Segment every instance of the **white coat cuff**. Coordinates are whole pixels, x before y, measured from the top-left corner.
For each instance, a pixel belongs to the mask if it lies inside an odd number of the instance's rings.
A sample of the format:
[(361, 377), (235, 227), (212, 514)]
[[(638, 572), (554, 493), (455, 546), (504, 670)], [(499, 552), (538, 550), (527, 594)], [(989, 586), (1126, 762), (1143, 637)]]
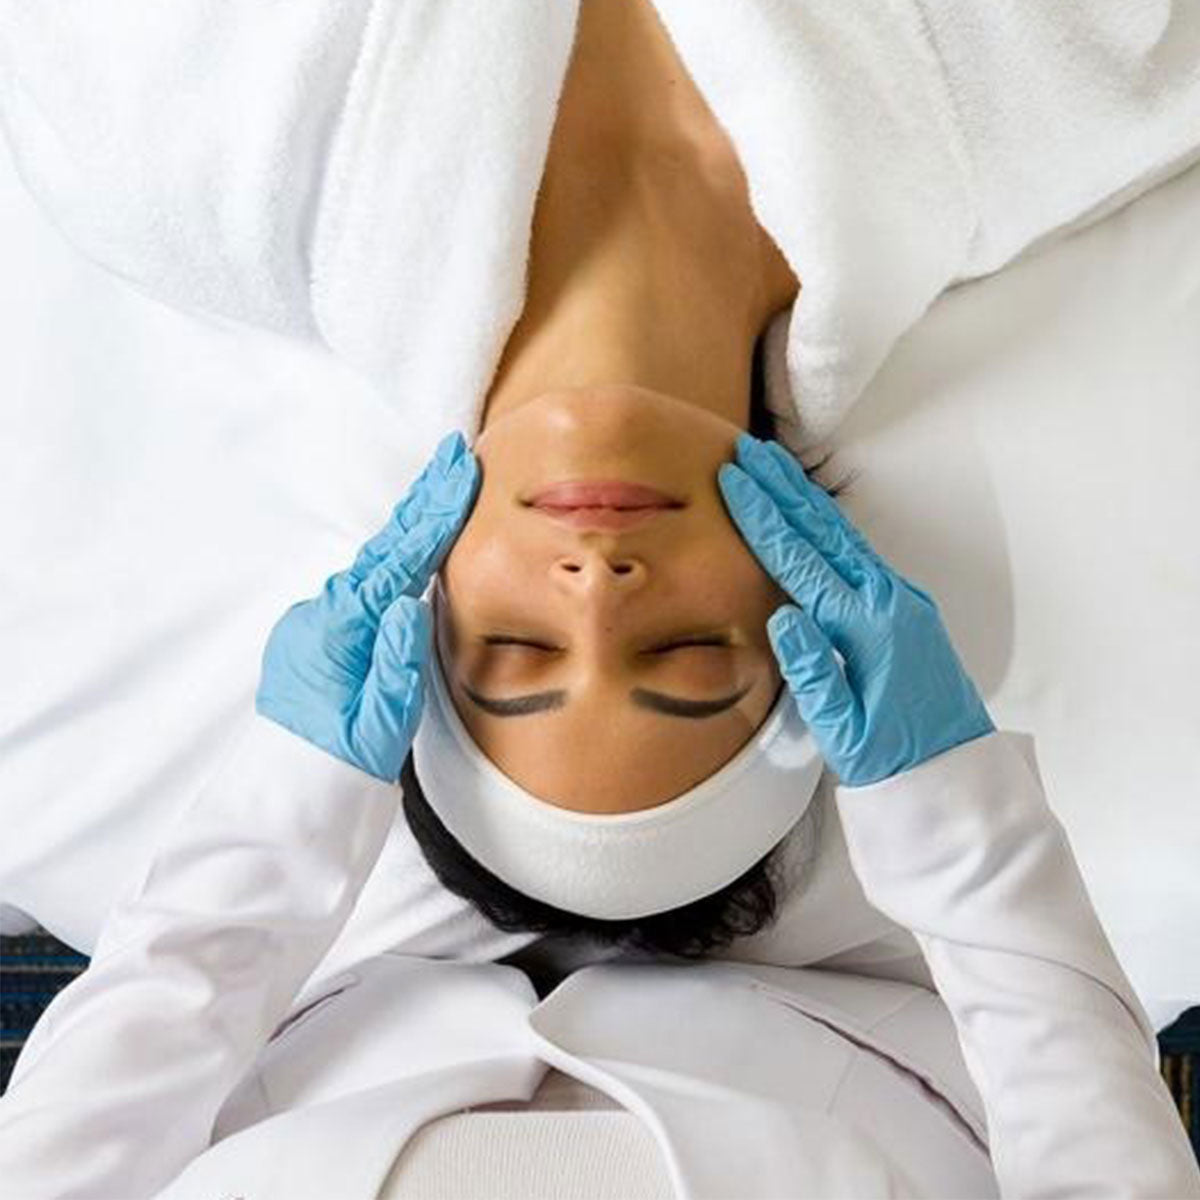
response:
[(952, 748), (892, 777), (862, 787), (837, 786), (835, 795), (851, 862), (870, 904), (917, 935), (1069, 965), (1103, 983), (1123, 1001), (1152, 1051), (1157, 1046), (1154, 1028), (1123, 972), (1092, 905), (1065, 830), (1047, 802), (1038, 770), (1032, 735), (998, 730)]

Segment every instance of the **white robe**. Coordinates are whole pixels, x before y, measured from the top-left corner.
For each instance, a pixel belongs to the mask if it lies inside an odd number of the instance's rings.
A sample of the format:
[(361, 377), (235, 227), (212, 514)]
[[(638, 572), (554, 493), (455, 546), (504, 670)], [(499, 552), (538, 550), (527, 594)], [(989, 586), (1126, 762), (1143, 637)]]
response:
[[(679, 1197), (883, 1196), (1200, 1197), (1200, 1171), (1157, 1065), (1155, 1033), (1095, 916), (1062, 826), (1046, 803), (1030, 737), (997, 730), (869, 787), (822, 786), (823, 829), (809, 882), (790, 890), (777, 924), (742, 954), (698, 963), (600, 961), (574, 970), (541, 1001), (522, 970), (494, 961), (511, 950), (512, 936), (480, 937), (474, 962), (414, 954), (406, 944), (314, 976), (389, 841), (410, 841), (397, 787), (382, 783), (253, 713), (218, 772), (173, 827), (145, 876), (111, 914), (90, 967), (52, 1000), (24, 1048), (0, 1107), (0, 1174), (8, 1197), (205, 1200), (228, 1193), (293, 1200), (373, 1200), (406, 1140), (428, 1119), (472, 1105), (531, 1097), (549, 1064), (604, 1091), (649, 1123)], [(925, 986), (897, 934), (908, 930), (930, 970), (935, 990)], [(424, 887), (420, 877), (392, 876), (392, 887)]]

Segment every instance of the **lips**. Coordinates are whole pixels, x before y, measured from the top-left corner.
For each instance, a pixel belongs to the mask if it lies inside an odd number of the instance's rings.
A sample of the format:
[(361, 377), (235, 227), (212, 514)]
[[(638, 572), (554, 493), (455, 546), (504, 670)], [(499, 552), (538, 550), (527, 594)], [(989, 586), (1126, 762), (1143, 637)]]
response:
[(545, 509), (570, 510), (581, 509), (634, 510), (682, 507), (682, 502), (651, 487), (621, 481), (593, 480), (560, 483), (539, 491), (529, 502), (534, 507)]
[(525, 502), (550, 519), (569, 528), (608, 531), (622, 531), (643, 523), (669, 510), (685, 507), (684, 502), (648, 486), (613, 480), (585, 480), (560, 483), (543, 489)]

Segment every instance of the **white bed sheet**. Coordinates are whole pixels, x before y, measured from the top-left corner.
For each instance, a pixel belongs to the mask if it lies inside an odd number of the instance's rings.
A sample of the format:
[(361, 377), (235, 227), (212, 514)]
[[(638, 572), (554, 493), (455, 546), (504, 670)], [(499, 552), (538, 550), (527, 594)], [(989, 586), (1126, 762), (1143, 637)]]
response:
[(932, 592), (998, 726), (1034, 733), (1049, 801), (1066, 829), (1096, 910), (1157, 1029), (1200, 998), (1200, 643), (1200, 170), (1195, 167), (1099, 223), (1014, 262), (998, 274), (948, 291), (896, 348), (834, 440), (842, 464), (863, 472), (846, 506), (884, 556)]
[[(0, 916), (10, 932), (36, 922), (88, 953), (113, 899), (146, 865), (158, 832), (204, 781), (252, 697), (265, 636), (284, 608), (318, 589), (382, 523), (419, 465), (368, 383), (326, 353), (279, 336), (171, 309), (82, 258), (39, 213), (0, 148), (0, 344), (0, 651), (7, 680), (0, 696)], [(936, 596), (961, 655), (999, 725), (1034, 732), (1051, 802), (1066, 826), (1099, 914), (1149, 1013), (1160, 1027), (1200, 997), (1200, 834), (1196, 680), (1200, 679), (1200, 557), (1193, 517), (1200, 509), (1200, 170), (1195, 167), (1090, 228), (1037, 250), (998, 274), (949, 291), (898, 346), (836, 437), (837, 466), (862, 470), (845, 507), (884, 555)]]

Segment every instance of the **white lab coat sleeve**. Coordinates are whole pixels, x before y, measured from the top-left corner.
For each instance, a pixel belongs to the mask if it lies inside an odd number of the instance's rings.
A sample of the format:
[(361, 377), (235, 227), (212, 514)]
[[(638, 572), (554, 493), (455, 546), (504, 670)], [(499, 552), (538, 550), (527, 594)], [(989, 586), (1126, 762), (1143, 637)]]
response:
[(995, 730), (892, 777), (863, 787), (837, 786), (836, 797), (852, 864), (872, 905), (913, 931), (956, 1026), (964, 1060), (985, 1105), (991, 1156), (1003, 1197), (1067, 1199), (1200, 1197), (1200, 1173), (1177, 1110), (1158, 1069), (1156, 1035), (1096, 916), (1062, 825), (1046, 803), (1031, 736)]
[(254, 712), (215, 774), (169, 828), (142, 881), (112, 908), (87, 969), (56, 996), (31, 1032), (0, 1105), (0, 1181), (11, 1200), (133, 1200), (154, 1195), (209, 1145), (214, 1118), (224, 1100), (283, 1018), (295, 993), (343, 926), (379, 853), (396, 813), (401, 791), (341, 761)]

